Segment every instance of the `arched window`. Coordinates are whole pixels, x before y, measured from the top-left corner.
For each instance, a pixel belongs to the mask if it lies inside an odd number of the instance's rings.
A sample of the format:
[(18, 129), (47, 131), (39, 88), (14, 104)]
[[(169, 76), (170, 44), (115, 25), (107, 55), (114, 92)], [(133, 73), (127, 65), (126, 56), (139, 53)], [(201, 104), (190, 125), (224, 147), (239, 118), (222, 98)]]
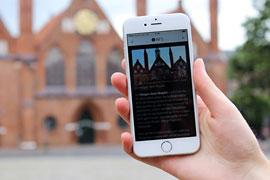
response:
[(64, 86), (65, 84), (65, 75), (64, 62), (64, 58), (62, 54), (59, 49), (60, 48), (54, 47), (47, 53), (46, 58), (45, 64), (46, 66), (46, 86)]
[(111, 75), (115, 72), (123, 72), (123, 70), (121, 68), (121, 62), (123, 58), (123, 56), (121, 52), (117, 49), (113, 49), (109, 55), (108, 59), (107, 70), (107, 85), (111, 86)]
[(77, 53), (77, 86), (80, 87), (87, 87), (94, 86), (95, 84), (95, 55), (93, 47), (89, 41), (87, 40), (83, 40), (79, 46)]

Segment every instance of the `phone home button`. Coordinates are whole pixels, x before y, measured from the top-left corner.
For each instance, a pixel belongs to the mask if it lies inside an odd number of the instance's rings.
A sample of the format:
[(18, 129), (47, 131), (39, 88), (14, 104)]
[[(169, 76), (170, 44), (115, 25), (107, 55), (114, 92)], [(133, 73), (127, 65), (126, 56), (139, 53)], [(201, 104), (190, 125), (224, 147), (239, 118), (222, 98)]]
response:
[(161, 146), (162, 151), (166, 153), (170, 152), (172, 149), (172, 144), (168, 141), (166, 141), (162, 143)]

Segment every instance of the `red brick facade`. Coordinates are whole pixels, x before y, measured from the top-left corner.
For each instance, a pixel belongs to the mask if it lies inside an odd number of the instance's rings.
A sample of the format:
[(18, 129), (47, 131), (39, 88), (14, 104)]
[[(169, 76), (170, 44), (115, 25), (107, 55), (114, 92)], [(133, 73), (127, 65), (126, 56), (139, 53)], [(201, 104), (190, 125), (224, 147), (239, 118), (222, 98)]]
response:
[[(8, 51), (0, 56), (0, 147), (16, 147), (29, 148), (37, 146), (41, 147), (49, 145), (59, 146), (74, 145), (84, 141), (82, 133), (92, 133), (94, 139), (87, 143), (110, 144), (120, 144), (120, 132), (128, 130), (128, 128), (122, 124), (114, 107), (114, 100), (121, 95), (111, 86), (109, 81), (112, 71), (120, 70), (120, 66), (114, 66), (120, 63), (123, 56), (123, 48), (122, 41), (98, 5), (94, 0), (73, 0), (70, 6), (63, 12), (56, 16), (35, 35), (32, 31), (32, 0), (20, 0), (20, 36), (16, 39), (11, 36), (0, 19), (0, 43), (8, 44)], [(207, 69), (221, 89), (226, 93), (226, 80), (225, 76), (226, 66), (218, 50), (217, 44), (217, 18), (211, 16), (211, 19), (216, 25), (211, 26), (212, 41), (209, 43), (204, 41), (192, 25), (194, 42), (198, 51), (197, 56), (207, 59)], [(79, 30), (77, 24), (85, 23), (85, 20), (91, 20), (94, 30), (87, 35), (83, 33), (85, 29)], [(137, 15), (146, 15), (146, 0), (137, 0)], [(216, 0), (211, 0), (211, 15), (217, 16), (217, 4), (212, 5)], [(86, 9), (76, 23), (75, 18), (80, 11)], [(93, 53), (89, 59), (84, 59), (89, 52)], [(184, 12), (181, 6), (174, 12)], [(91, 116), (91, 121), (83, 121), (86, 117)], [(84, 67), (92, 66), (91, 72)], [(56, 68), (55, 74), (50, 68)], [(90, 74), (86, 78), (83, 73)], [(57, 121), (49, 121), (50, 118)], [(92, 22), (97, 20), (96, 25)], [(88, 130), (91, 125), (91, 132)]]

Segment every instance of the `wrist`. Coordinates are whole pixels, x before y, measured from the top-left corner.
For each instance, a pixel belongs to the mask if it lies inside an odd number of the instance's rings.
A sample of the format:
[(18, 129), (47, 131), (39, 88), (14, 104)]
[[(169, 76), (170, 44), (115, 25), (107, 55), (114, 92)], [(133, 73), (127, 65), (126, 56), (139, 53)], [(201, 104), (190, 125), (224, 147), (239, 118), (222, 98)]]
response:
[(244, 178), (244, 180), (266, 180), (270, 179), (270, 163), (268, 159), (267, 160), (265, 156), (263, 156), (263, 158), (257, 163), (254, 162), (253, 166), (249, 171)]

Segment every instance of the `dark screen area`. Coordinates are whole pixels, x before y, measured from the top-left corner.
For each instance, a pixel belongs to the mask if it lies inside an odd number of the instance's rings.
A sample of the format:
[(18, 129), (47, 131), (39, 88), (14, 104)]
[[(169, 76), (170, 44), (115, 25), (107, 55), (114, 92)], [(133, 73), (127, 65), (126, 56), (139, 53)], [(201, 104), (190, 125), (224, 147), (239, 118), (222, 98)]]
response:
[[(136, 141), (140, 141), (161, 139), (187, 137), (196, 136), (193, 98), (192, 89), (188, 42), (179, 40), (179, 42), (167, 43), (166, 42), (143, 45), (128, 46), (132, 93), (132, 98), (135, 129), (135, 137)], [(162, 36), (162, 32), (158, 34)], [(163, 40), (167, 40), (165, 36)]]

